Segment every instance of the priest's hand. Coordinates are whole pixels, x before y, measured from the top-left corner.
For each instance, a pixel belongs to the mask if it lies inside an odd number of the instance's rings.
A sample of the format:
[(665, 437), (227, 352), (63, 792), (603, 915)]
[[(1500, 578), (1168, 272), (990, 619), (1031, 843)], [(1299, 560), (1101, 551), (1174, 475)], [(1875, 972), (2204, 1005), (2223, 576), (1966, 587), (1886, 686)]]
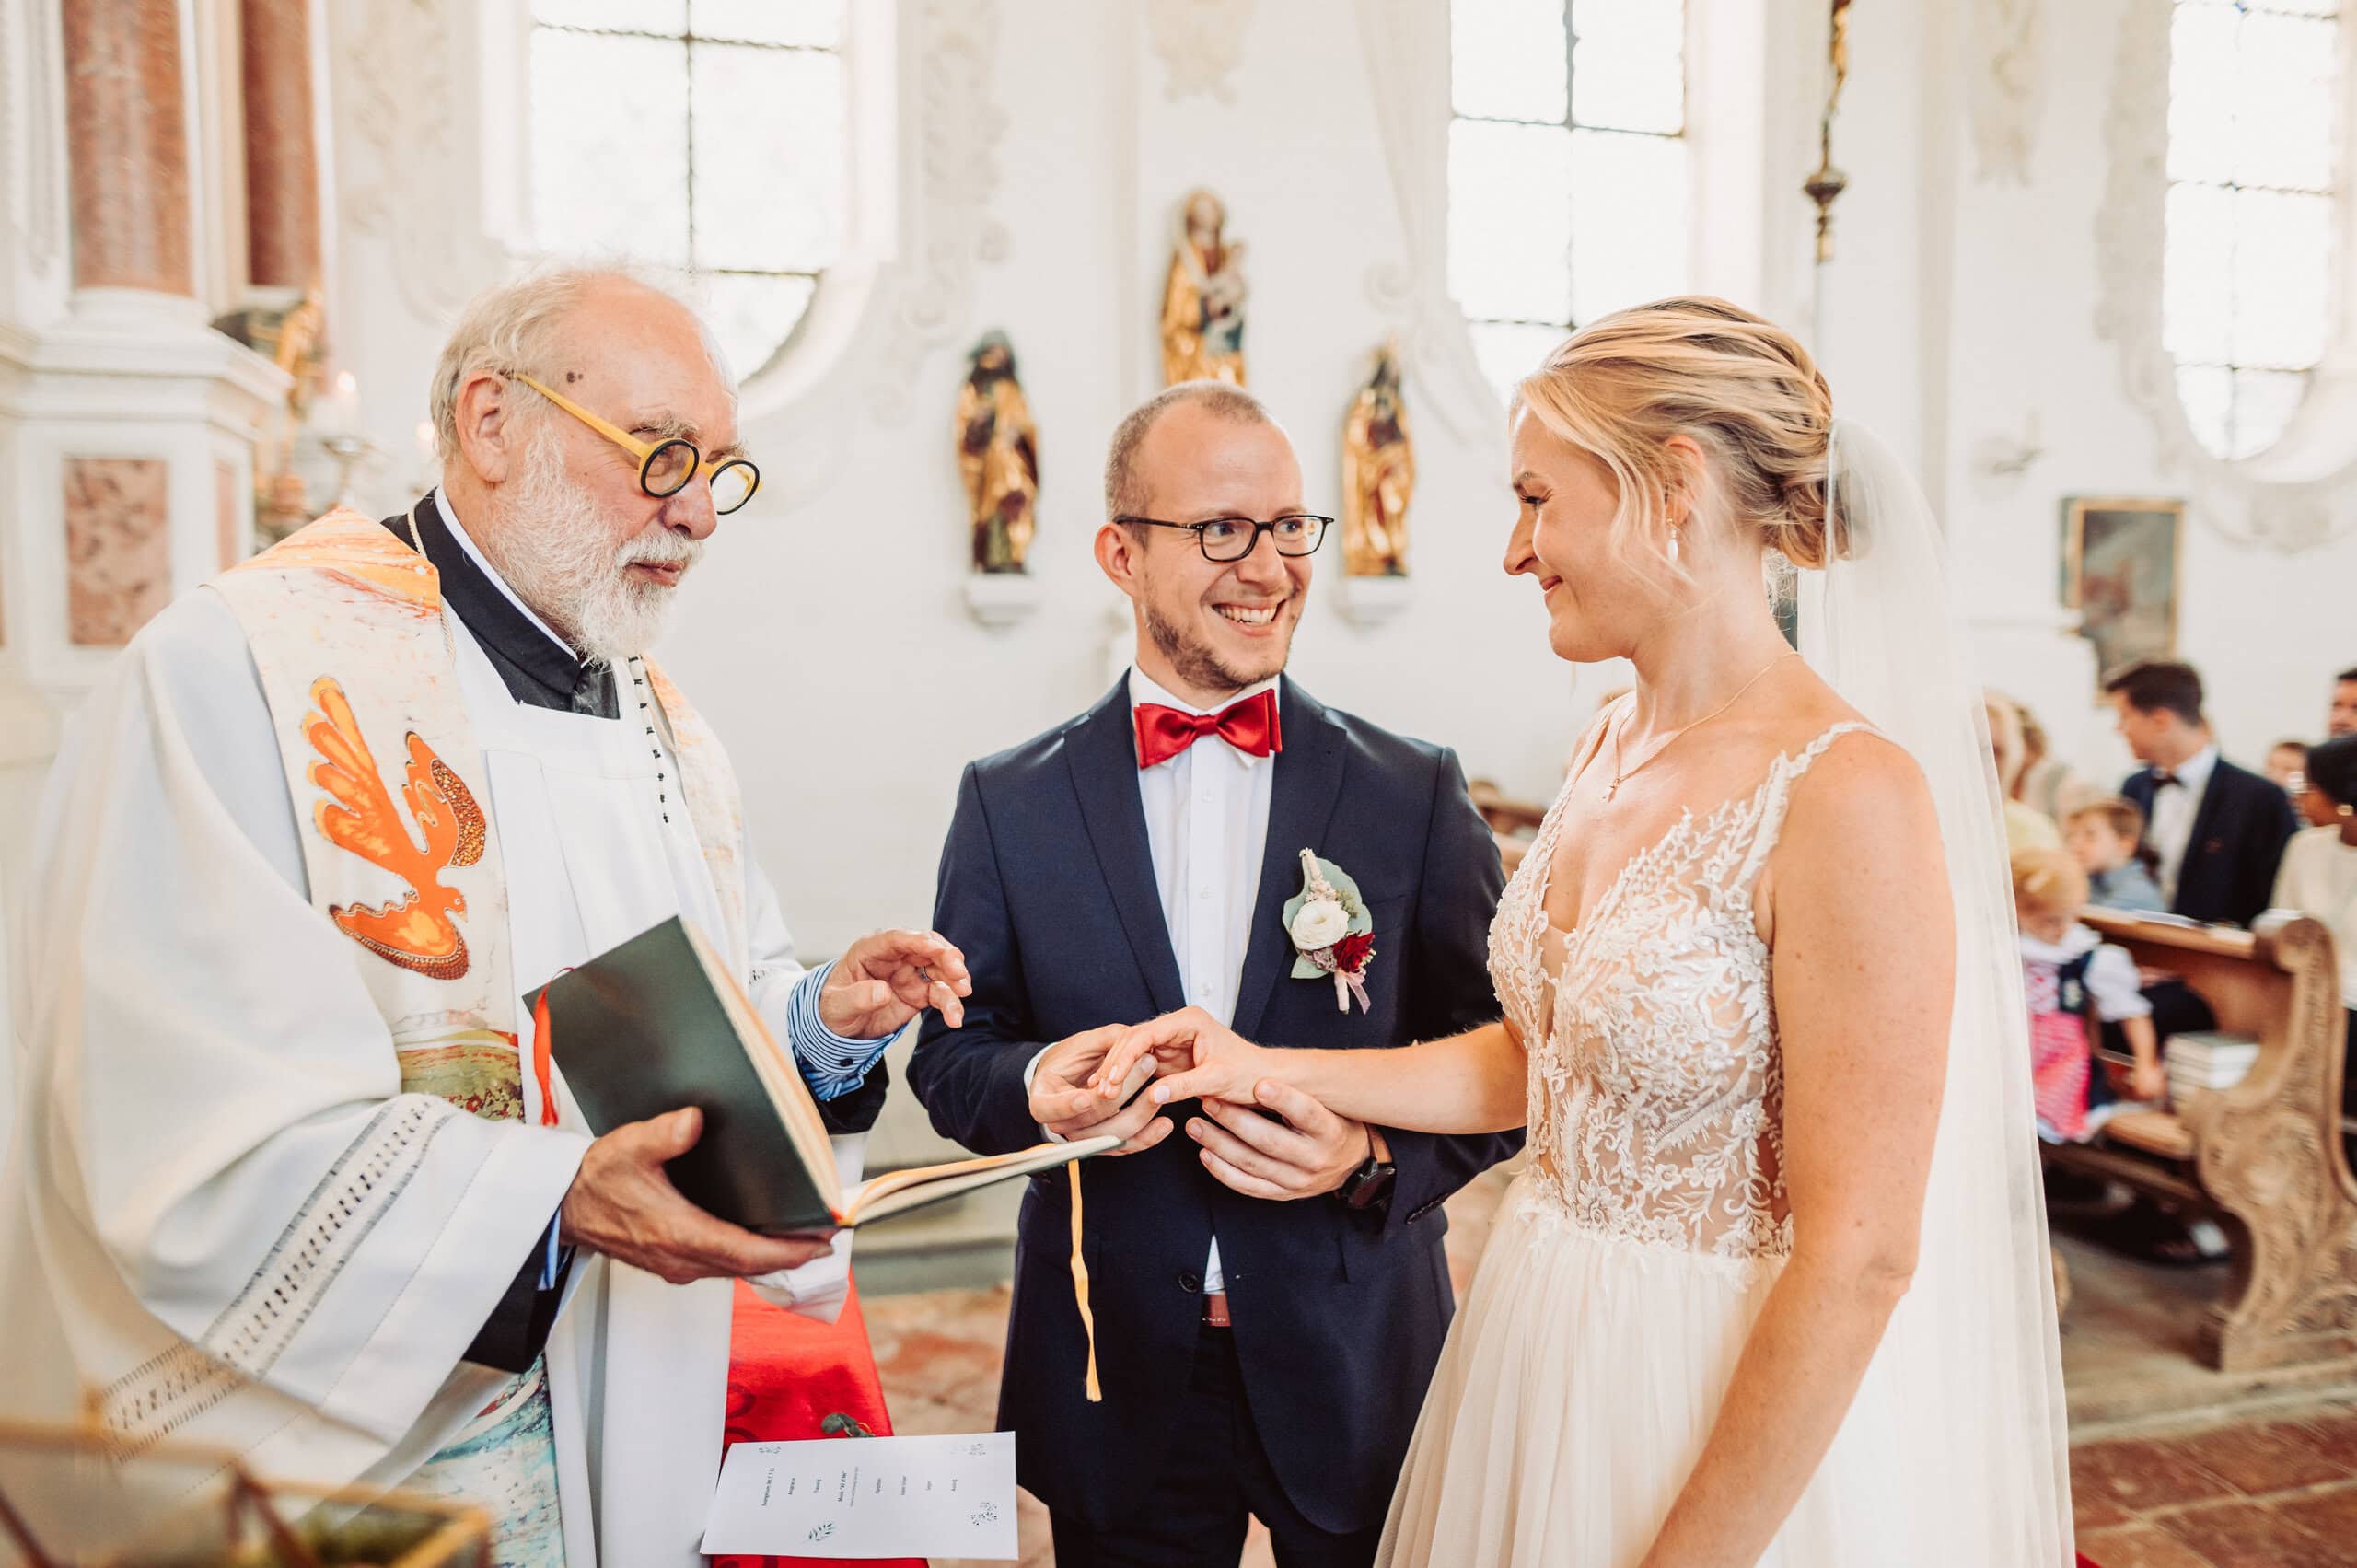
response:
[(1068, 1037), (1041, 1054), (1031, 1081), (1029, 1109), (1033, 1120), (1051, 1133), (1069, 1141), (1113, 1134), (1126, 1141), (1108, 1154), (1123, 1155), (1148, 1149), (1170, 1134), (1173, 1123), (1149, 1098), (1135, 1093), (1155, 1072), (1151, 1057), (1134, 1063), (1119, 1098), (1109, 1100), (1088, 1085), (1107, 1051), (1126, 1030), (1126, 1025), (1108, 1025)]
[(869, 934), (853, 942), (835, 964), (819, 998), (821, 1022), (835, 1034), (853, 1040), (877, 1040), (895, 1033), (928, 1007), (936, 1010), (952, 1028), (963, 1025), (963, 998), (971, 993), (971, 981), (960, 950), (935, 933), (892, 930)]
[(684, 1199), (669, 1180), (663, 1166), (693, 1147), (702, 1131), (702, 1112), (691, 1107), (658, 1118), (620, 1126), (589, 1144), (560, 1211), (560, 1240), (596, 1251), (679, 1285), (712, 1277), (753, 1277), (798, 1267), (828, 1253), (830, 1235), (767, 1237), (722, 1221)]

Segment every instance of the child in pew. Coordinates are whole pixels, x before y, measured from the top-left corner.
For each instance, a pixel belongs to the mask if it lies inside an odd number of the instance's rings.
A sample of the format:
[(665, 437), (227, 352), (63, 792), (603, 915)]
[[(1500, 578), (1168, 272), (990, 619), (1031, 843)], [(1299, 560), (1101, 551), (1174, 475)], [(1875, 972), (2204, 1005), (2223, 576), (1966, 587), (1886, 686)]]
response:
[(2065, 843), (2088, 878), (2090, 904), (2126, 912), (2165, 912), (2167, 908), (2154, 876), (2158, 857), (2144, 841), (2145, 822), (2140, 807), (2124, 797), (2109, 796), (2085, 804), (2067, 813), (2063, 825)]
[(2133, 962), (2124, 950), (2106, 944), (2078, 919), (2088, 900), (2088, 877), (2070, 852), (2054, 849), (2024, 849), (2011, 860), (2033, 1058), (2034, 1096), (2039, 1136), (2050, 1142), (2085, 1142), (2124, 1104), (2116, 1098), (2095, 1056), (2096, 1023), (2116, 1023), (2122, 1028), (2134, 1057), (2129, 1089), (2141, 1101), (2158, 1101), (2166, 1092), (2156, 1037)]

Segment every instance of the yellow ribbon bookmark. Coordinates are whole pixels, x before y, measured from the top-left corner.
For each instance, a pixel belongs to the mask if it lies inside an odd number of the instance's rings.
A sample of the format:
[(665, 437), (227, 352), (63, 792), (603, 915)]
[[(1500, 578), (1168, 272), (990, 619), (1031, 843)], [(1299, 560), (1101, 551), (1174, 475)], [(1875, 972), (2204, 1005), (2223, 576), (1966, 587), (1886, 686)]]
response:
[(1067, 1163), (1071, 1192), (1072, 1235), (1071, 1268), (1075, 1298), (1086, 1344), (1086, 1395), (1090, 1402), (1101, 1402), (1102, 1395), (1098, 1378), (1087, 1272), (1083, 1254), (1083, 1221), (1080, 1161)]

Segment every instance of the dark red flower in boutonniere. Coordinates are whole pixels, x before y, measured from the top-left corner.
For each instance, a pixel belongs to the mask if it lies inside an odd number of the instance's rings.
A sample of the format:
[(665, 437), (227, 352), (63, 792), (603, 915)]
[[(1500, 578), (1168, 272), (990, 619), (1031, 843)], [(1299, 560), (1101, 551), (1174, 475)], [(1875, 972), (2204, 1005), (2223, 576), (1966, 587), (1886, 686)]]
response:
[(1374, 937), (1372, 932), (1345, 935), (1334, 943), (1332, 952), (1335, 969), (1345, 973), (1356, 973), (1362, 970), (1366, 960), (1374, 955)]

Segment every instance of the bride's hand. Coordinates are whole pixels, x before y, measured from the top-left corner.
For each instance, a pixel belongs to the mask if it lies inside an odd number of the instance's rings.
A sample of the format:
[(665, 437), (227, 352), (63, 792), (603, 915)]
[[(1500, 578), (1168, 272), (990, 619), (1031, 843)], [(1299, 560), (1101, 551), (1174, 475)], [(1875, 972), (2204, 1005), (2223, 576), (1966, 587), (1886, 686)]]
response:
[(1189, 1007), (1129, 1029), (1106, 1055), (1090, 1085), (1109, 1098), (1120, 1095), (1136, 1063), (1151, 1055), (1159, 1076), (1147, 1092), (1154, 1103), (1166, 1105), (1186, 1098), (1219, 1098), (1247, 1105), (1257, 1103), (1257, 1085), (1272, 1074), (1274, 1052), (1246, 1040), (1199, 1007)]

